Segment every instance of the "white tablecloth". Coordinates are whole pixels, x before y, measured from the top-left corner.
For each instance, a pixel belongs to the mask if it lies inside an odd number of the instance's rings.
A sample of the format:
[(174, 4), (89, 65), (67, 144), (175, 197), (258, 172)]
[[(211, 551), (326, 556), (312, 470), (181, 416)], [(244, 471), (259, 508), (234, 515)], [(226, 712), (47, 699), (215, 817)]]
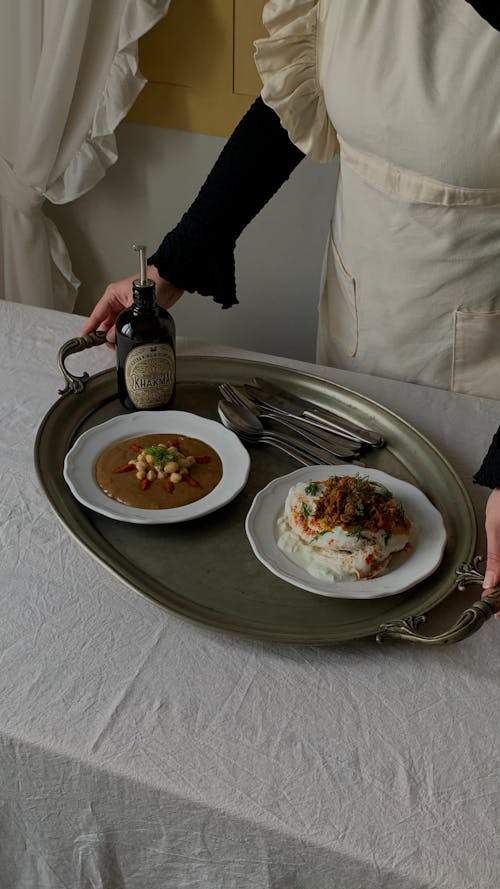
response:
[[(39, 423), (55, 399), (62, 380), (56, 364), (57, 348), (79, 330), (81, 318), (0, 301), (1, 386), (0, 497), (0, 889), (323, 889), (496, 889), (500, 884), (498, 845), (500, 802), (500, 622), (491, 620), (471, 638), (452, 647), (422, 648), (402, 643), (365, 641), (329, 648), (273, 645), (241, 640), (192, 624), (133, 593), (75, 542), (54, 516), (37, 481), (33, 463), (33, 443)], [(466, 481), (481, 519), (487, 492), (469, 482), (500, 420), (499, 404), (405, 384), (325, 369), (322, 374), (379, 400), (419, 427), (445, 454)], [(180, 342), (178, 351), (252, 356), (317, 372), (318, 367), (196, 343)], [(96, 373), (115, 360), (103, 346), (72, 359), (73, 365)], [(451, 617), (464, 603), (446, 601)], [(468, 592), (468, 601), (478, 597), (478, 588)]]

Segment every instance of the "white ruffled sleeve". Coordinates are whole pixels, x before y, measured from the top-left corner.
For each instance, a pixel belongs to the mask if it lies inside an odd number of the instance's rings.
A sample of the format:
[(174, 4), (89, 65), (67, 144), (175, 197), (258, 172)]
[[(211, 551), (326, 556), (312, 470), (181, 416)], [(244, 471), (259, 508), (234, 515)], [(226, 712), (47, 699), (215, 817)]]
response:
[[(115, 49), (110, 55), (107, 71), (103, 79), (89, 126), (76, 151), (57, 178), (52, 179), (44, 192), (46, 198), (56, 204), (73, 201), (94, 187), (104, 176), (108, 168), (118, 160), (118, 154), (115, 131), (119, 123), (123, 120), (147, 82), (138, 67), (138, 40), (165, 16), (171, 0), (121, 0), (120, 19), (117, 29)], [(83, 90), (83, 74), (80, 78), (80, 89)]]
[(327, 112), (318, 74), (318, 14), (319, 0), (269, 0), (264, 7), (263, 22), (269, 33), (270, 37), (255, 41), (255, 62), (263, 83), (261, 95), (264, 102), (276, 111), (292, 142), (307, 155), (321, 162), (330, 162), (339, 147), (336, 133)]

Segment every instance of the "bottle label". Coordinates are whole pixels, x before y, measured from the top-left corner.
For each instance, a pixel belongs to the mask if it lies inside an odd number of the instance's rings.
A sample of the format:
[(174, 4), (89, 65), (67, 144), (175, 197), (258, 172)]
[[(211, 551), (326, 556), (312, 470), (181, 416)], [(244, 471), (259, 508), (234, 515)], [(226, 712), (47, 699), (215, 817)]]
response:
[(175, 355), (172, 346), (164, 343), (139, 346), (131, 350), (126, 359), (124, 371), (126, 388), (130, 399), (134, 406), (139, 409), (150, 409), (167, 404), (172, 396), (175, 382)]

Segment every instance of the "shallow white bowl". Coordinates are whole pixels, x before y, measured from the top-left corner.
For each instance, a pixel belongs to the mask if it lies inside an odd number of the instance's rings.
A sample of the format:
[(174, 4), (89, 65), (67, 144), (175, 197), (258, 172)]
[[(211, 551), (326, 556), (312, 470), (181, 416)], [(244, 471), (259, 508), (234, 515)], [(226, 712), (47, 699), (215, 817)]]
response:
[[(246, 518), (246, 532), (255, 555), (271, 572), (291, 584), (313, 593), (334, 598), (359, 599), (373, 599), (400, 593), (410, 588), (433, 573), (442, 560), (447, 538), (446, 530), (440, 513), (423, 493), (413, 485), (378, 470), (364, 467), (358, 471), (351, 465), (322, 465), (302, 468), (272, 481), (256, 495)], [(315, 578), (302, 567), (295, 564), (277, 545), (277, 520), (283, 514), (285, 501), (290, 488), (299, 482), (319, 481), (335, 475), (342, 476), (360, 474), (384, 485), (403, 506), (414, 526), (414, 531), (410, 537), (411, 545), (409, 552), (392, 554), (387, 571), (369, 580), (332, 581)]]
[[(111, 419), (83, 433), (64, 458), (64, 477), (73, 494), (82, 504), (103, 515), (116, 520), (139, 524), (168, 524), (182, 522), (201, 517), (220, 508), (232, 500), (243, 488), (247, 481), (250, 465), (249, 455), (237, 436), (217, 422), (190, 413), (178, 411), (140, 411)], [(212, 491), (198, 501), (170, 509), (144, 509), (131, 507), (114, 500), (104, 493), (95, 481), (95, 463), (102, 451), (113, 443), (122, 440), (156, 433), (160, 435), (177, 434), (199, 439), (212, 447), (221, 458), (223, 472), (222, 479)]]

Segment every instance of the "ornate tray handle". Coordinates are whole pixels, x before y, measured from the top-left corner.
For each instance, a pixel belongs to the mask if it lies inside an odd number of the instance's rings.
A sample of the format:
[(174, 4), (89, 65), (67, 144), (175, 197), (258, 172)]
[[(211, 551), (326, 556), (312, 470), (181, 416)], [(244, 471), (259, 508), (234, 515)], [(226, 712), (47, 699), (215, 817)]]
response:
[[(425, 636), (417, 631), (418, 625), (426, 621), (426, 615), (422, 614), (382, 625), (376, 637), (377, 642), (381, 642), (386, 638), (398, 639), (430, 645), (448, 644), (460, 641), (477, 631), (494, 613), (500, 609), (500, 584), (492, 588), (489, 595), (475, 602), (461, 614), (457, 621), (445, 632), (432, 636)], [(482, 584), (484, 578), (476, 566), (482, 561), (482, 556), (476, 556), (472, 564), (464, 563), (456, 569), (457, 578), (455, 584), (455, 588), (461, 591), (470, 583)]]
[(84, 336), (71, 339), (65, 342), (60, 349), (58, 355), (58, 366), (66, 382), (64, 389), (57, 390), (61, 396), (67, 393), (79, 394), (83, 392), (86, 383), (90, 378), (87, 372), (79, 377), (72, 374), (68, 371), (65, 365), (66, 358), (70, 355), (84, 350), (91, 347), (101, 345), (106, 342), (106, 333), (103, 331), (94, 331)]

